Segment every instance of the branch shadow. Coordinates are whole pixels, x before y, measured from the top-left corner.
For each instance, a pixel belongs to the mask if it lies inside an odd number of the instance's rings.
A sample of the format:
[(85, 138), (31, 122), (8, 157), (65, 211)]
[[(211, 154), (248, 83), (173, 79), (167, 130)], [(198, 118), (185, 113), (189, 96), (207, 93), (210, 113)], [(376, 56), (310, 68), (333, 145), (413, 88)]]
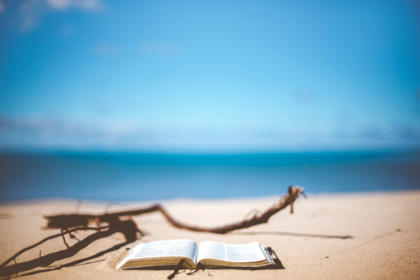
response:
[(104, 259), (88, 262), (87, 261), (91, 260), (104, 255), (104, 254), (117, 250), (122, 247), (132, 242), (123, 242), (118, 244), (117, 244), (105, 250), (99, 252), (95, 254), (88, 257), (73, 261), (65, 264), (50, 268), (38, 270), (33, 271), (21, 274), (16, 277), (19, 277), (33, 275), (40, 273), (48, 272), (62, 269), (62, 268), (75, 266), (86, 265), (94, 263), (96, 263), (106, 260)]
[[(134, 241), (132, 234), (137, 228), (133, 221), (123, 221), (111, 225), (104, 230), (100, 230), (101, 228), (96, 232), (79, 241), (72, 246), (68, 246), (63, 236), (67, 233), (70, 235), (71, 231), (91, 229), (93, 228), (79, 228), (65, 231), (60, 234), (56, 234), (48, 237), (19, 251), (0, 265), (0, 276), (4, 276), (9, 277), (13, 275), (18, 276), (20, 272), (31, 271), (20, 275), (20, 276), (37, 274), (54, 270), (58, 270), (64, 267), (68, 267), (83, 264), (84, 262), (92, 260), (112, 251), (116, 250)], [(100, 239), (105, 238), (117, 232), (124, 234), (126, 241), (99, 252), (91, 256), (73, 261), (66, 264), (51, 267), (52, 263), (61, 260), (72, 257), (73, 256), (93, 242)], [(66, 249), (57, 251), (28, 261), (17, 263), (15, 259), (24, 252), (34, 248), (39, 245), (49, 240), (61, 236), (67, 247)], [(30, 271), (39, 267), (48, 267), (40, 270)], [(14, 264), (8, 265), (11, 261), (15, 262)]]
[(315, 234), (297, 233), (293, 232), (273, 231), (244, 231), (242, 232), (233, 232), (230, 234), (245, 235), (276, 235), (291, 236), (295, 237), (314, 238), (337, 239), (352, 239), (355, 237), (351, 235), (337, 235), (319, 234)]

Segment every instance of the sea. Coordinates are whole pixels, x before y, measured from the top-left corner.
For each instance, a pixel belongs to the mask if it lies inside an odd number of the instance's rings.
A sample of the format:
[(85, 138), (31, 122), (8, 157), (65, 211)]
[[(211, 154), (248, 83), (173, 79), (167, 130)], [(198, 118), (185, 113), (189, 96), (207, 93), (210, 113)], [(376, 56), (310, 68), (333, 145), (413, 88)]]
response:
[(114, 202), (127, 201), (158, 201), (177, 198), (242, 198), (281, 195), (285, 193), (289, 185), (301, 185), (308, 194), (420, 190), (420, 151), (338, 151), (316, 152), (294, 152), (211, 154), (119, 152), (95, 151), (13, 152), (0, 152), (0, 203), (9, 202), (48, 199), (70, 199)]

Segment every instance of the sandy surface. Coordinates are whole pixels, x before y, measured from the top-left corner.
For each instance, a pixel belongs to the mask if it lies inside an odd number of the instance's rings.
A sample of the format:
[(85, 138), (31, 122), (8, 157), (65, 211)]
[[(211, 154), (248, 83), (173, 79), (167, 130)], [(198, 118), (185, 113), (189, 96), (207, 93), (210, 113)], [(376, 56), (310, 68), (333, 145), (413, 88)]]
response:
[[(273, 248), (284, 268), (256, 270), (208, 269), (188, 275), (189, 270), (181, 270), (174, 279), (367, 279), (420, 279), (420, 192), (405, 192), (403, 193), (386, 193), (339, 195), (321, 195), (299, 200), (295, 206), (295, 214), (291, 215), (287, 211), (281, 212), (272, 217), (269, 223), (223, 235), (190, 232), (176, 229), (167, 224), (159, 214), (150, 214), (134, 218), (139, 227), (148, 234), (136, 242), (122, 246), (124, 239), (122, 234), (118, 233), (95, 241), (73, 256), (56, 261), (47, 267), (36, 267), (31, 270), (19, 272), (17, 276), (23, 279), (165, 279), (173, 270), (142, 270), (118, 271), (111, 266), (127, 248), (141, 242), (166, 239), (185, 238), (199, 241), (212, 240), (233, 243), (244, 243), (256, 241)], [(42, 215), (72, 212), (78, 208), (76, 201), (40, 201), (34, 202), (0, 205), (0, 263), (4, 261), (22, 249), (58, 232), (57, 230), (42, 230), (45, 223)], [(168, 201), (163, 204), (175, 217), (183, 221), (204, 226), (217, 225), (241, 219), (253, 209), (262, 210), (272, 205), (276, 197), (267, 198), (232, 200), (184, 200)], [(61, 238), (54, 238), (16, 257), (16, 263), (35, 260), (40, 256), (67, 249)], [(84, 202), (79, 206), (79, 212), (103, 213), (107, 204)], [(108, 211), (137, 207), (146, 204), (142, 203), (134, 204), (111, 205)], [(79, 240), (86, 237), (93, 232), (76, 233)], [(78, 260), (82, 262), (59, 269), (59, 265), (68, 264)], [(67, 238), (69, 245), (76, 244), (76, 240)], [(14, 265), (13, 260), (7, 265)]]

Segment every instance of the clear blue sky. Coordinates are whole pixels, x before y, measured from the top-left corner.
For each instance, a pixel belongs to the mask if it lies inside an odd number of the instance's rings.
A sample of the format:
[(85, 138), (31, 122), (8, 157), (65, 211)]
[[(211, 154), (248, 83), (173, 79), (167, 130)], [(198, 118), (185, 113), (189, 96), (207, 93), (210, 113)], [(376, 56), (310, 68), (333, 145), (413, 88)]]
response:
[(0, 148), (83, 149), (201, 151), (307, 150), (377, 148), (418, 148), (420, 143), (420, 6), (415, 0), (375, 1), (195, 1), (172, 0), (168, 1), (43, 0), (0, 1)]

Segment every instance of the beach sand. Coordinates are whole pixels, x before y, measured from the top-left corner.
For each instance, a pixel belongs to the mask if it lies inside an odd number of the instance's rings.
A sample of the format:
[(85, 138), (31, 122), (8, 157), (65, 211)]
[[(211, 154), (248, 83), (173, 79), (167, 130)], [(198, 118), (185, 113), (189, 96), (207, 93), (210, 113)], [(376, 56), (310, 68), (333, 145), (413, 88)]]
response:
[[(301, 198), (295, 203), (295, 213), (291, 215), (288, 210), (274, 215), (268, 223), (222, 235), (191, 232), (174, 228), (167, 223), (160, 214), (155, 213), (134, 217), (138, 225), (147, 235), (134, 243), (124, 244), (124, 236), (119, 233), (94, 241), (74, 255), (54, 262), (48, 267), (39, 267), (19, 272), (17, 276), (22, 279), (166, 279), (174, 270), (141, 270), (119, 271), (112, 266), (126, 250), (141, 242), (166, 239), (186, 238), (198, 241), (211, 240), (232, 243), (244, 243), (256, 241), (274, 250), (282, 264), (282, 268), (254, 270), (242, 269), (207, 269), (188, 274), (191, 270), (180, 270), (174, 279), (360, 279), (420, 279), (420, 192), (400, 192), (395, 193), (340, 194), (311, 196), (307, 199)], [(150, 205), (146, 203), (135, 203), (112, 205), (101, 203), (84, 202), (79, 205), (77, 201), (63, 201), (55, 200), (6, 204), (0, 205), (0, 263), (19, 251), (59, 231), (41, 229), (46, 224), (43, 215), (74, 212), (87, 213), (103, 213), (106, 208), (110, 211), (133, 208)], [(213, 200), (175, 200), (163, 202), (164, 206), (178, 219), (190, 223), (204, 226), (219, 225), (243, 219), (251, 210), (257, 209), (261, 211), (269, 207), (276, 201), (277, 197), (264, 198)], [(18, 265), (66, 248), (61, 238), (55, 238), (21, 254), (15, 260)], [(76, 232), (77, 238), (82, 239), (93, 232)], [(67, 237), (67, 241), (71, 246), (78, 241)], [(13, 265), (15, 261), (11, 261), (8, 265)], [(65, 264), (72, 264), (61, 268)]]

